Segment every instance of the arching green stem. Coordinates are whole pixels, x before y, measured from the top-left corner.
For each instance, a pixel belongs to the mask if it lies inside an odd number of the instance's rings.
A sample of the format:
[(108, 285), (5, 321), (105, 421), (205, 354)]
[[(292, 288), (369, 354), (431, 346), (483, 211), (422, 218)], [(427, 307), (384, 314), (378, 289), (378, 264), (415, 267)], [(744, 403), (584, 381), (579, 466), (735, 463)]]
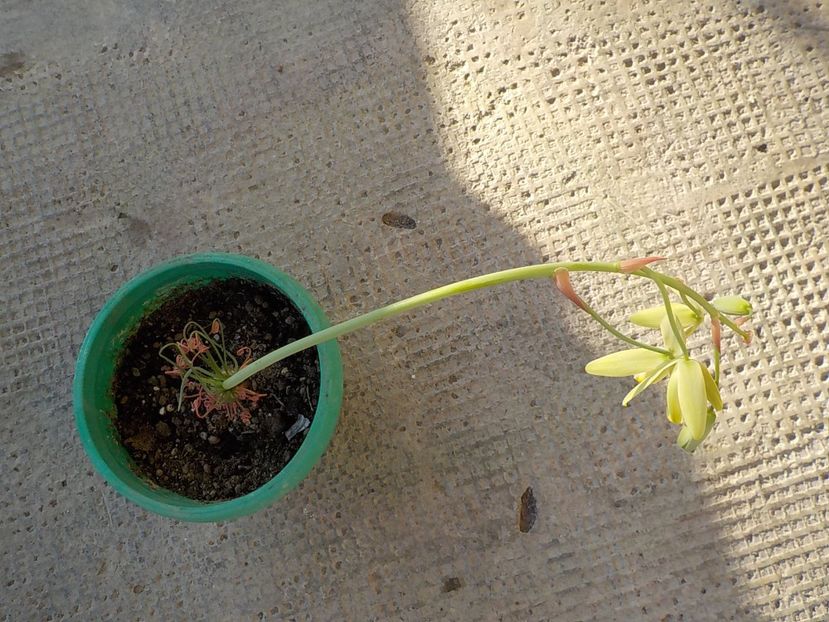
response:
[[(699, 302), (702, 307), (716, 317), (719, 313), (698, 294), (677, 280), (647, 268), (628, 273), (622, 270), (619, 262), (554, 262), (505, 270), (463, 280), (431, 290), (391, 304), (319, 331), (280, 348), (252, 362), (225, 380), (222, 385), (225, 390), (231, 389), (258, 372), (283, 359), (304, 350), (355, 331), (380, 321), (455, 295), (510, 282), (532, 279), (553, 278), (557, 270), (564, 269), (571, 272), (597, 272), (631, 274), (667, 285)], [(635, 346), (666, 354), (670, 354), (665, 350), (640, 342), (623, 334), (609, 324), (597, 313), (588, 307), (586, 311), (606, 329), (620, 339)], [(739, 328), (723, 317), (722, 321), (742, 334)]]
[(301, 351), (360, 329), (380, 321), (455, 295), (504, 283), (529, 279), (550, 278), (554, 276), (556, 270), (563, 268), (572, 272), (586, 271), (597, 272), (621, 272), (618, 262), (614, 263), (584, 262), (555, 262), (510, 269), (464, 280), (437, 288), (388, 305), (333, 326), (298, 340), (280, 348), (254, 361), (224, 381), (223, 386), (226, 390), (232, 388), (256, 373), (281, 360)]

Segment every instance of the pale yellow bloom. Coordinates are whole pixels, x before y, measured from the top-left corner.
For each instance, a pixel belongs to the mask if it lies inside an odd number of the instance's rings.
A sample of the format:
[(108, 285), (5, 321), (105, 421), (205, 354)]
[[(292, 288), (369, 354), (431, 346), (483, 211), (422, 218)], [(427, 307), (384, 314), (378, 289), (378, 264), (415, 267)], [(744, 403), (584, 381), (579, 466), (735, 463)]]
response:
[(733, 295), (717, 298), (712, 301), (713, 306), (719, 311), (730, 315), (745, 316), (751, 315), (752, 311), (752, 305), (740, 296)]
[(718, 411), (723, 409), (723, 404), (719, 389), (717, 384), (711, 375), (708, 369), (705, 365), (700, 363), (700, 367), (703, 373), (707, 399), (713, 408)]
[(684, 338), (699, 326), (703, 319), (701, 314), (685, 304), (677, 303), (671, 305), (681, 335), (674, 334), (669, 317), (664, 306), (653, 307), (633, 314), (631, 321), (641, 326), (660, 329), (667, 354), (641, 348), (635, 348), (609, 354), (588, 363), (585, 369), (589, 374), (613, 377), (633, 376), (637, 383), (623, 399), (623, 406), (627, 406), (636, 397), (650, 386), (667, 378), (666, 414), (670, 422), (682, 426), (678, 442), (686, 451), (693, 451), (710, 431), (716, 418), (715, 410), (722, 410), (722, 401), (717, 384), (704, 364), (688, 357), (683, 346)]
[(667, 388), (667, 416), (668, 420), (675, 424), (682, 424), (682, 419), (681, 406), (680, 406), (678, 390), (678, 374), (672, 374), (669, 380)]
[(668, 314), (664, 314), (659, 326), (665, 346), (675, 357), (682, 353), (682, 348), (673, 331), (670, 322)]
[(707, 436), (713, 427), (716, 417), (715, 410), (721, 410), (723, 406), (718, 387), (705, 365), (691, 359), (681, 359), (675, 367), (676, 371), (671, 375), (667, 390), (667, 417), (673, 424), (683, 424), (677, 440), (678, 445), (689, 452), (693, 452), (696, 448)]
[(670, 360), (666, 355), (642, 348), (635, 348), (609, 354), (589, 362), (585, 368), (586, 372), (593, 375), (609, 377), (619, 377), (632, 376), (649, 371)]
[[(667, 317), (667, 313), (663, 304), (653, 307), (641, 310), (634, 313), (629, 318), (631, 322), (637, 325), (648, 328), (659, 328), (663, 319)], [(686, 305), (681, 303), (673, 303), (671, 306), (675, 317), (676, 317), (680, 326), (686, 331), (696, 328), (702, 322), (702, 316)]]
[(694, 439), (690, 431), (687, 426), (683, 426), (680, 431), (677, 438), (677, 445), (687, 452), (692, 453), (710, 432), (716, 420), (716, 415), (711, 407), (709, 408), (706, 415), (706, 425), (704, 434), (702, 439), (698, 440)]
[(695, 440), (703, 440), (705, 433), (707, 414), (707, 397), (705, 380), (701, 366), (697, 361), (690, 359), (680, 359), (676, 365), (674, 373), (677, 377), (676, 386), (678, 401), (682, 421), (688, 429)]
[[(638, 383), (625, 397), (621, 404), (626, 407), (634, 398), (650, 386), (666, 377), (671, 371), (672, 367), (676, 365), (677, 359), (666, 358), (665, 362), (649, 372), (641, 374), (637, 374), (636, 378)], [(639, 380), (640, 376), (643, 379)]]

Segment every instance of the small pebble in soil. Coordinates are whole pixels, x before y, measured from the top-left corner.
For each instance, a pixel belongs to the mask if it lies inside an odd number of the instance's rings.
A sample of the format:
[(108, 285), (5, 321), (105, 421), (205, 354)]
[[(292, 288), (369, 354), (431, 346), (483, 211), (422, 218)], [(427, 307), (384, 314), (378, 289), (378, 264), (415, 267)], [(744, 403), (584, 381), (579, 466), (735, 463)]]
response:
[(215, 445), (219, 443), (220, 442), (220, 438), (214, 435), (210, 435), (207, 439), (208, 441), (211, 445)]

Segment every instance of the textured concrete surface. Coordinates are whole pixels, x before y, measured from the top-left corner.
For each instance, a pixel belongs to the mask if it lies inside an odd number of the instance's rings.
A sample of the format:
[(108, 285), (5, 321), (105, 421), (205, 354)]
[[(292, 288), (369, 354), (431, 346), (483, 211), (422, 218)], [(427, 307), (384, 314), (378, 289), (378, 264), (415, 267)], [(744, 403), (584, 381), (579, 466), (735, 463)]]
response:
[[(812, 0), (684, 2), (662, 1), (313, 2), (13, 1), (0, 2), (0, 413), (1, 613), (6, 620), (824, 620), (829, 618), (829, 481), (827, 477), (827, 197), (829, 190), (829, 9)], [(74, 357), (91, 318), (120, 283), (157, 262), (180, 253), (211, 249), (244, 252), (286, 268), (309, 287), (335, 320), (465, 275), (551, 258), (614, 258), (658, 251), (672, 258), (669, 266), (710, 294), (743, 291), (756, 305), (761, 336), (749, 349), (732, 342), (726, 357), (726, 411), (706, 447), (691, 458), (676, 450), (657, 392), (622, 412), (626, 382), (590, 378), (580, 371), (587, 359), (616, 345), (540, 282), (452, 300), (343, 340), (347, 387), (342, 423), (324, 460), (300, 488), (268, 511), (225, 525), (188, 525), (149, 515), (116, 495), (92, 472), (74, 431), (69, 395)], [(644, 305), (653, 294), (609, 279), (578, 279), (578, 286), (616, 319), (625, 305)], [(517, 501), (531, 484), (540, 514), (532, 532), (517, 531)], [(416, 220), (414, 231), (388, 227), (381, 216), (393, 210)]]

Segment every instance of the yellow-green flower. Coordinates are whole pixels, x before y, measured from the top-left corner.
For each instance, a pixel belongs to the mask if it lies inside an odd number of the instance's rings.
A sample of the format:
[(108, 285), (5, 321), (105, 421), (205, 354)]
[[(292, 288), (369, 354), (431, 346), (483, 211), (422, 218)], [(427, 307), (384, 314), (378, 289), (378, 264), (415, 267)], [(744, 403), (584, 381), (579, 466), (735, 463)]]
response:
[(633, 376), (638, 383), (623, 399), (623, 406), (627, 406), (634, 398), (650, 386), (668, 377), (666, 406), (667, 416), (672, 423), (682, 426), (678, 443), (688, 451), (693, 451), (711, 430), (716, 416), (714, 411), (722, 409), (722, 403), (717, 385), (706, 366), (687, 356), (684, 346), (684, 337), (700, 325), (702, 318), (689, 306), (677, 303), (671, 307), (682, 335), (675, 334), (664, 306), (640, 311), (632, 316), (631, 320), (640, 325), (660, 329), (667, 353), (641, 348), (634, 348), (606, 355), (588, 363), (585, 369), (589, 374), (613, 377)]
[(712, 305), (720, 312), (730, 315), (743, 316), (749, 316), (752, 312), (752, 305), (740, 296), (733, 295), (716, 298), (712, 301)]
[[(659, 328), (662, 322), (667, 316), (667, 312), (664, 305), (659, 305), (638, 311), (632, 314), (629, 319), (633, 323), (640, 326), (648, 328)], [(681, 303), (674, 303), (670, 306), (679, 324), (687, 334), (698, 326), (702, 320), (702, 315), (698, 313), (690, 307)]]
[[(684, 423), (695, 440), (701, 440), (705, 432), (707, 405), (706, 384), (700, 364), (696, 360), (682, 359), (677, 363), (673, 376), (676, 380), (674, 385), (675, 395), (669, 397), (668, 402), (669, 406), (678, 407), (680, 420)], [(675, 419), (678, 413), (674, 413), (670, 416)]]
[(714, 410), (721, 410), (723, 406), (718, 387), (706, 366), (692, 359), (683, 359), (678, 361), (668, 383), (667, 392), (667, 417), (672, 423), (684, 425), (677, 443), (691, 452), (710, 432), (716, 417)]
[(677, 438), (677, 445), (681, 448), (689, 453), (692, 453), (709, 433), (713, 427), (716, 420), (716, 415), (713, 408), (708, 408), (707, 412), (706, 427), (703, 439), (698, 440), (694, 439), (687, 426), (681, 428)]
[(634, 376), (638, 374), (647, 372), (670, 360), (668, 356), (655, 351), (642, 348), (633, 348), (603, 356), (588, 363), (585, 368), (586, 372), (593, 375), (609, 377), (617, 377)]

